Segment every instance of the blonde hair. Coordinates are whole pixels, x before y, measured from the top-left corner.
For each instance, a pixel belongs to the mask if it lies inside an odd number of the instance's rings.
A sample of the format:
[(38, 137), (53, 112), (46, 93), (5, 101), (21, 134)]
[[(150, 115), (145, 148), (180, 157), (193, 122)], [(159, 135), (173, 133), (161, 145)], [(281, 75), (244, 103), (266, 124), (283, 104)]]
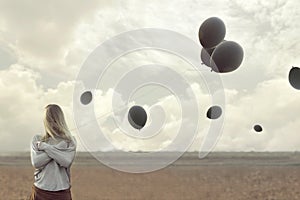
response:
[(54, 104), (50, 104), (45, 107), (46, 110), (44, 120), (45, 134), (42, 139), (42, 141), (47, 141), (50, 137), (56, 140), (60, 138), (65, 140), (70, 141), (72, 140), (72, 136), (65, 121), (64, 115), (62, 110), (58, 105)]

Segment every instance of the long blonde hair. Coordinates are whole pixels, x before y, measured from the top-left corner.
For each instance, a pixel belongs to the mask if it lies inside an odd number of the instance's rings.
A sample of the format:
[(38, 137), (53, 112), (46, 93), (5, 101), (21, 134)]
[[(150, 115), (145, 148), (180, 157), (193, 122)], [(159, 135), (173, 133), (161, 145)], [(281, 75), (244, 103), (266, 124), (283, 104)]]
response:
[(65, 120), (65, 118), (62, 110), (58, 105), (54, 104), (50, 104), (45, 107), (46, 110), (44, 120), (45, 134), (42, 139), (42, 141), (47, 141), (50, 137), (54, 139), (55, 140), (59, 139), (63, 139), (68, 141), (72, 141), (72, 137)]

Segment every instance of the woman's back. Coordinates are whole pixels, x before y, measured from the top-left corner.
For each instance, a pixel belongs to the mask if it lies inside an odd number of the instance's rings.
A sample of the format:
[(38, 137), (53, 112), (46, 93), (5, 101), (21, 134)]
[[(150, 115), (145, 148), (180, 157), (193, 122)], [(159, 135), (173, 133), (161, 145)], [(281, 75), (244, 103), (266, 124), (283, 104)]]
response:
[(66, 123), (62, 109), (57, 104), (50, 104), (45, 107), (46, 110), (44, 120), (45, 134), (44, 136), (36, 135), (33, 137), (31, 145), (31, 160), (32, 164), (35, 168), (34, 177), (34, 182), (31, 195), (30, 200), (68, 200), (72, 200), (70, 188), (71, 187), (70, 180), (70, 168), (75, 157), (76, 151), (76, 140), (71, 134)]
[(70, 168), (74, 159), (76, 151), (76, 141), (74, 137), (72, 141), (60, 140), (57, 141), (51, 138), (48, 138), (47, 142), (41, 142), (43, 136), (37, 135), (33, 137), (32, 143), (31, 154), (31, 159), (32, 165), (36, 168), (34, 174), (34, 185), (39, 188), (44, 190), (51, 191), (56, 191), (63, 190), (67, 189), (71, 187), (70, 180)]

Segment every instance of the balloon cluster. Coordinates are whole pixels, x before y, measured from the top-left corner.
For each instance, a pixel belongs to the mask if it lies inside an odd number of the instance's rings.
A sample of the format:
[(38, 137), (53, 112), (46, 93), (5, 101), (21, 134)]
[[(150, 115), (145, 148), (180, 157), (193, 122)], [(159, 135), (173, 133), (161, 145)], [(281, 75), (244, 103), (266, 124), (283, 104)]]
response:
[(224, 40), (226, 32), (226, 28), (224, 22), (220, 19), (216, 17), (212, 17), (205, 20), (201, 25), (199, 29), (199, 33), (198, 34), (200, 42), (202, 46), (201, 55), (201, 59), (204, 64), (209, 67), (214, 71), (218, 73), (222, 73), (231, 72), (237, 69), (241, 64), (243, 60), (244, 55), (243, 48), (237, 43), (233, 41), (228, 41)]
[[(220, 73), (224, 73), (231, 72), (237, 69), (241, 64), (243, 60), (244, 55), (243, 48), (237, 43), (233, 41), (228, 41), (224, 40), (226, 33), (226, 28), (224, 22), (220, 19), (216, 17), (212, 17), (205, 20), (200, 26), (198, 36), (199, 36), (200, 44), (202, 45), (201, 56), (202, 63), (211, 68), (211, 70)], [(293, 68), (290, 72), (289, 79), (292, 86), (297, 89), (300, 89), (300, 68)], [(216, 105), (210, 107), (207, 112), (206, 117), (213, 120), (218, 119), (222, 114), (222, 108)], [(260, 125), (256, 124), (253, 128), (256, 132), (262, 132), (263, 130)]]

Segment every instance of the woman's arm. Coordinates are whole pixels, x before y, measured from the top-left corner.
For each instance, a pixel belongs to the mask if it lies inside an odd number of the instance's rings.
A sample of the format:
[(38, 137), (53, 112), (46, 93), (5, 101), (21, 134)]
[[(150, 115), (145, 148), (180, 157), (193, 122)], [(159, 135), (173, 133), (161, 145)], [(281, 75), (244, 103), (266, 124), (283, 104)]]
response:
[(75, 141), (71, 141), (69, 144), (69, 146), (65, 145), (67, 147), (63, 147), (65, 146), (61, 144), (64, 143), (68, 144), (64, 141), (63, 141), (56, 145), (52, 145), (42, 142), (41, 142), (39, 147), (40, 149), (45, 151), (49, 157), (53, 159), (61, 166), (67, 168), (71, 165), (75, 157), (76, 151), (76, 143)]
[(31, 145), (31, 162), (33, 166), (37, 169), (43, 167), (49, 163), (52, 159), (52, 158), (47, 155), (47, 153), (38, 149), (38, 144), (37, 146), (38, 138), (40, 136), (35, 135), (33, 139)]

